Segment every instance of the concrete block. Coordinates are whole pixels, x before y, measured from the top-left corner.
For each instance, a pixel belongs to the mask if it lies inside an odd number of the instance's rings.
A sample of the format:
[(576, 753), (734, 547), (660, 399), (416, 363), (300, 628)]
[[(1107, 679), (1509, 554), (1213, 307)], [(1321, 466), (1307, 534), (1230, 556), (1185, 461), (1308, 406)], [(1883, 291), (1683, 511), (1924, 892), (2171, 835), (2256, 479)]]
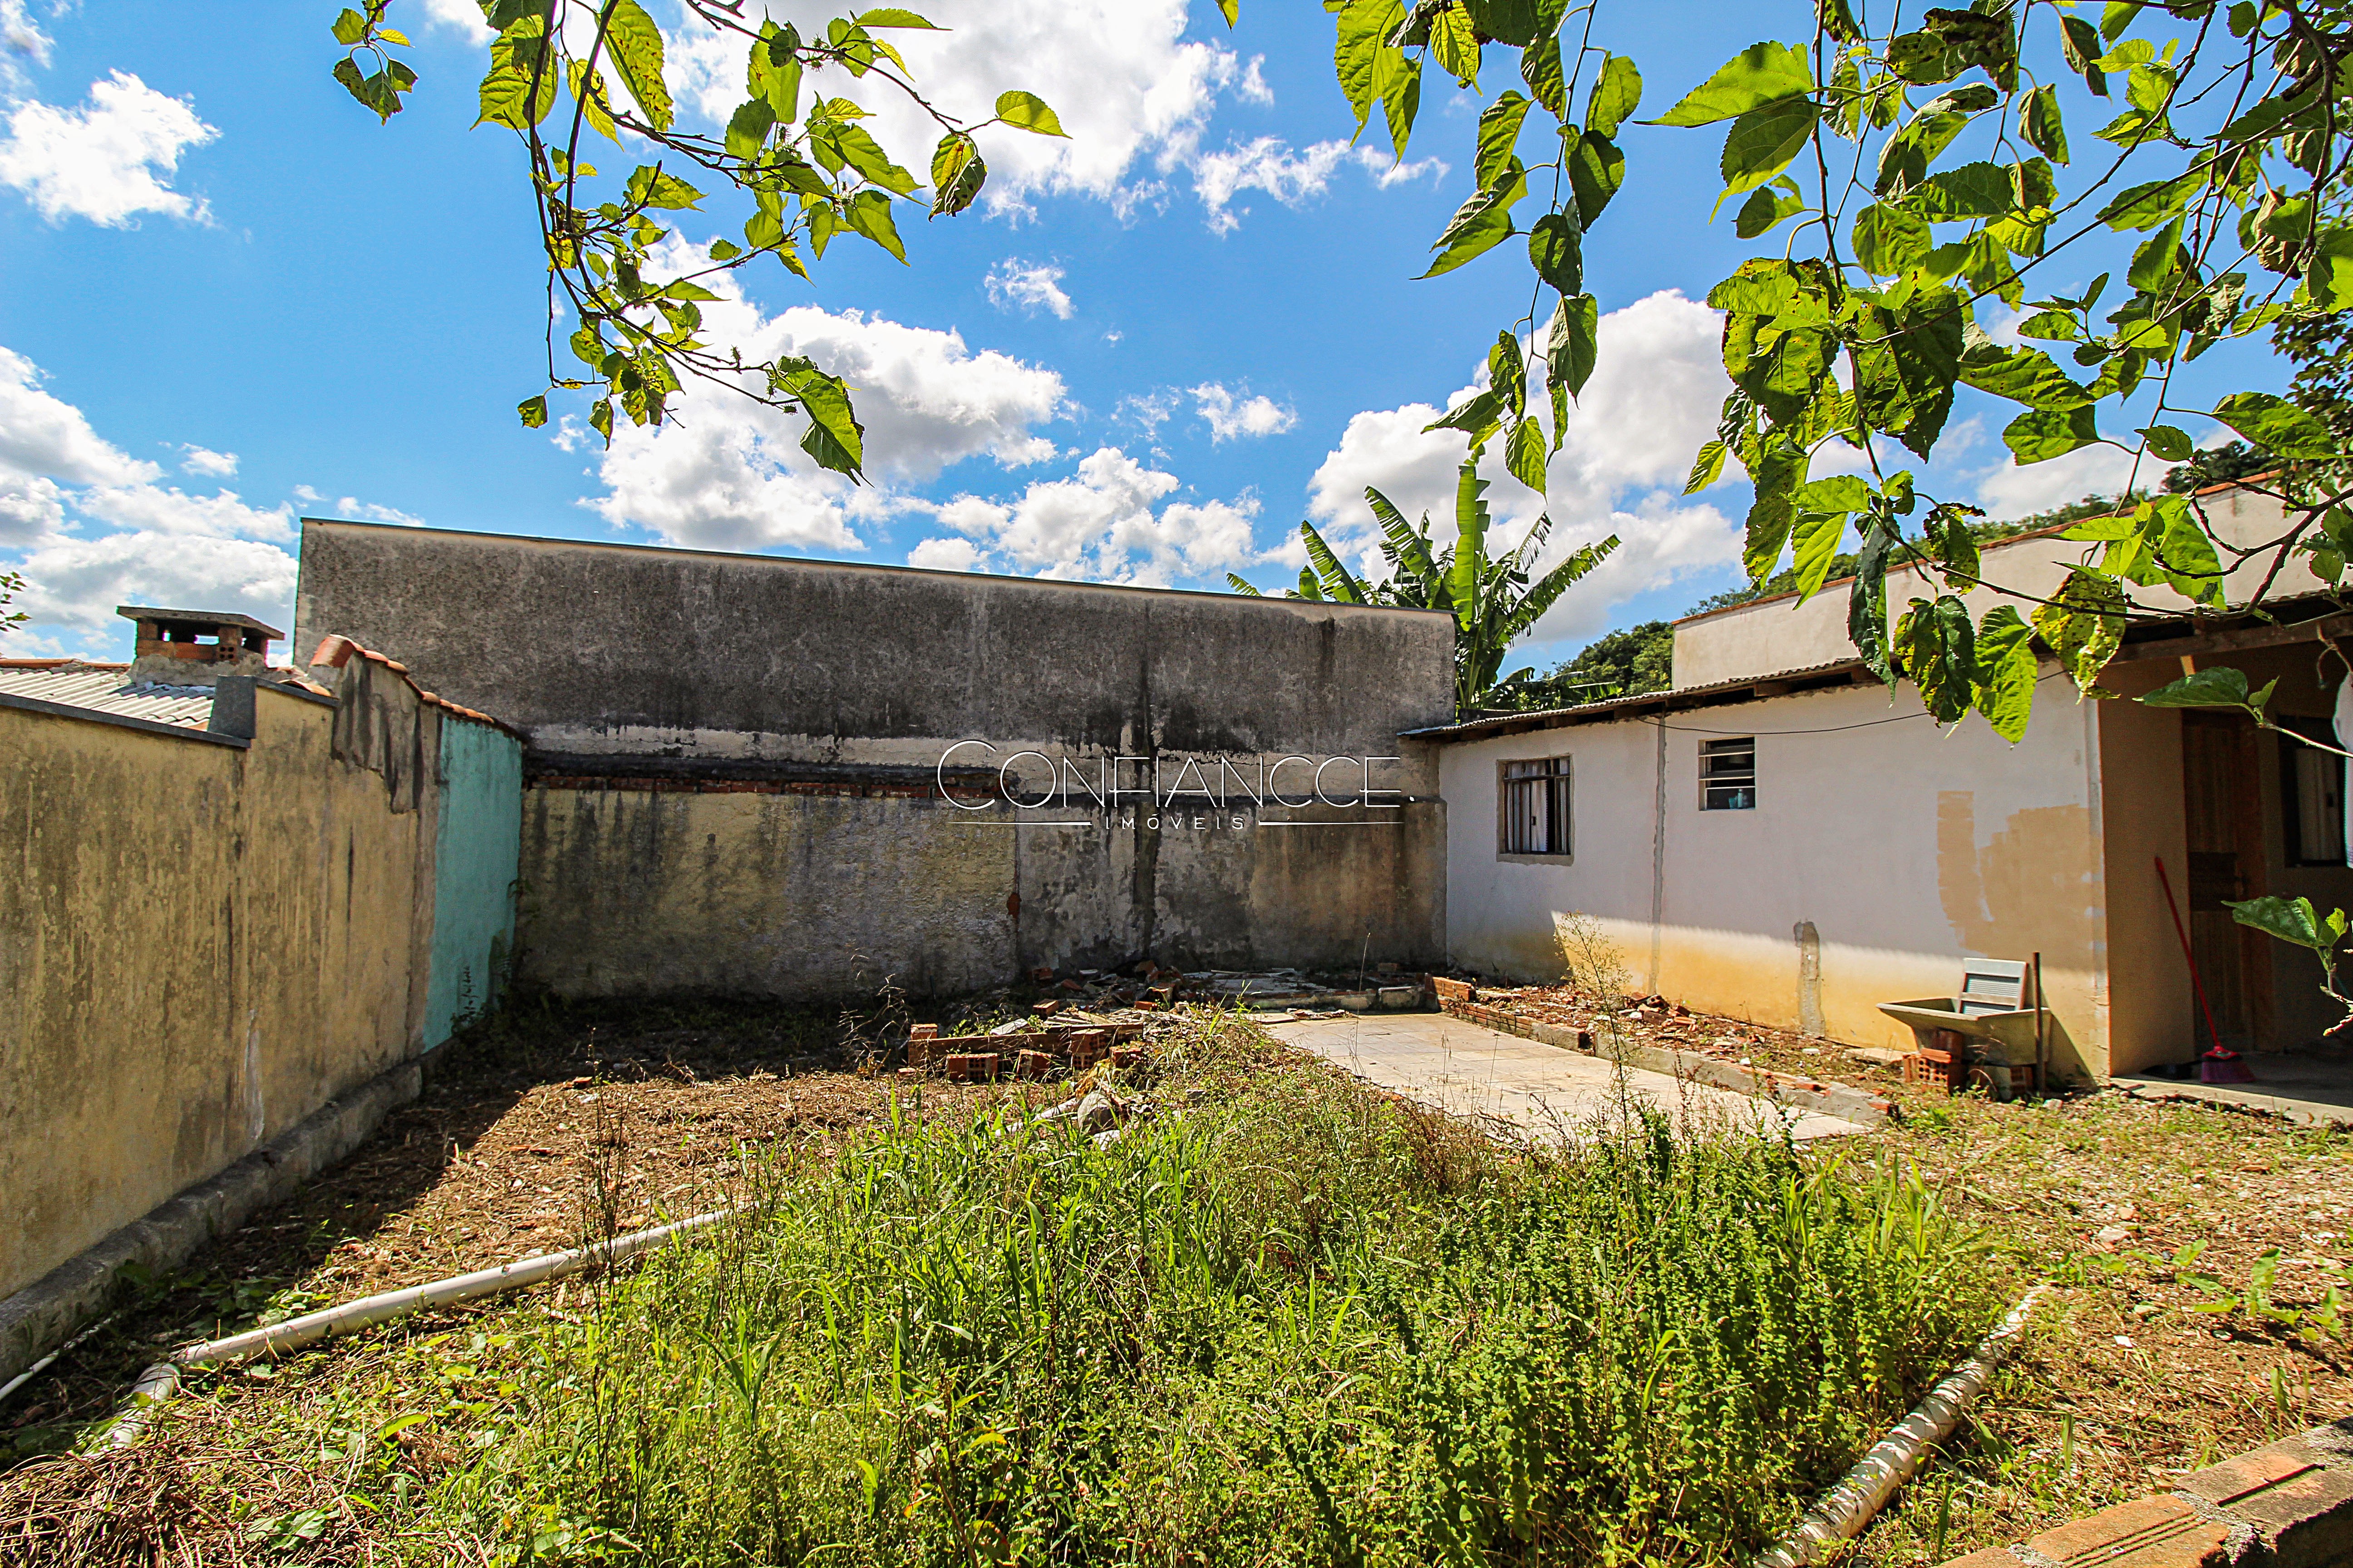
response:
[(2109, 1508), (2037, 1535), (2025, 1543), (2027, 1551), (2069, 1568), (2222, 1568), (2231, 1561), (2227, 1546), (2232, 1526), (2227, 1522), (2204, 1516), (2192, 1503), (2173, 1497), (2148, 1497)]
[[(2319, 1568), (2353, 1559), (2353, 1474), (2302, 1465), (2292, 1456), (2259, 1450), (2240, 1459), (2236, 1473), (2225, 1479), (2214, 1472), (2233, 1468), (2221, 1465), (2189, 1479), (2214, 1487), (2248, 1486), (2226, 1500), (2216, 1500), (2229, 1517), (2252, 1527), (2268, 1557), (2269, 1568)], [(2265, 1480), (2260, 1478), (2276, 1473), (2281, 1479)]]

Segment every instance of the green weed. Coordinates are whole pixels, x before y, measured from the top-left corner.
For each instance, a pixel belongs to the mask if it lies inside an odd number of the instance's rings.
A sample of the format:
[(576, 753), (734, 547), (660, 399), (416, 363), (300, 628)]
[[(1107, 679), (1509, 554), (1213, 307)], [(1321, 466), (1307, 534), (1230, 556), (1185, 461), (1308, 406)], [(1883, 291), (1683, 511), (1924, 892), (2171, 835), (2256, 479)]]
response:
[(1054, 1126), (900, 1121), (836, 1158), (786, 1152), (754, 1176), (756, 1211), (599, 1284), (581, 1313), (525, 1319), (503, 1347), (494, 1392), (457, 1368), (435, 1420), (474, 1456), (416, 1502), (404, 1540), (458, 1533), (494, 1542), (505, 1561), (747, 1563), (1727, 1562), (1751, 1555), (1905, 1410), (1991, 1315), (1976, 1243), (1907, 1172), (1641, 1116), (1558, 1152), (1509, 1148), (1215, 1026), (1166, 1059), (1160, 1110), (1104, 1148)]

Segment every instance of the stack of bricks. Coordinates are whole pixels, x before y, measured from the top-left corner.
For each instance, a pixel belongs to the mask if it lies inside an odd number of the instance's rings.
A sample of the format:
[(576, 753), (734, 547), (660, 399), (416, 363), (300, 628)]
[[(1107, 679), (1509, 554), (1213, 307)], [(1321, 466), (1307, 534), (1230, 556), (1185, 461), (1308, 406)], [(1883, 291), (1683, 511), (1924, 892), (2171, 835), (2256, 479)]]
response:
[(1105, 1028), (1092, 1028), (1070, 1031), (1063, 1037), (1073, 1069), (1083, 1071), (1092, 1067), (1112, 1049), (1113, 1031)]
[(2016, 1547), (1989, 1548), (1949, 1562), (1948, 1568), (2325, 1568), (2353, 1562), (2353, 1416), (2241, 1455), (2184, 1477), (2176, 1489), (2117, 1505), (2039, 1534)]
[(1479, 1003), (1477, 989), (1468, 983), (1433, 975), (1430, 983), (1436, 994), (1442, 1013), (1504, 1033), (1535, 1039), (1535, 1022), (1514, 1013)]

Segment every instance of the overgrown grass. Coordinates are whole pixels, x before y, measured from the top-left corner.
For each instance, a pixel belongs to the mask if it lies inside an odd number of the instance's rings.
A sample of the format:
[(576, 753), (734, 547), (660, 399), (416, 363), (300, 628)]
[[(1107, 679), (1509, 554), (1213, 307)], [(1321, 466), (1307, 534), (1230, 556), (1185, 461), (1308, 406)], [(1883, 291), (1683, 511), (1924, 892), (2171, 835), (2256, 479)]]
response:
[(1992, 1314), (1973, 1241), (1915, 1180), (1738, 1132), (1695, 1138), (1641, 1119), (1562, 1151), (1508, 1150), (1227, 1026), (1163, 1059), (1158, 1110), (1105, 1149), (1055, 1126), (902, 1122), (837, 1158), (781, 1156), (756, 1178), (756, 1212), (602, 1284), (586, 1313), (529, 1320), (512, 1402), (473, 1439), (480, 1455), (406, 1508), (405, 1540), (466, 1535), (516, 1559), (670, 1563), (1725, 1562), (1753, 1553), (1906, 1408)]

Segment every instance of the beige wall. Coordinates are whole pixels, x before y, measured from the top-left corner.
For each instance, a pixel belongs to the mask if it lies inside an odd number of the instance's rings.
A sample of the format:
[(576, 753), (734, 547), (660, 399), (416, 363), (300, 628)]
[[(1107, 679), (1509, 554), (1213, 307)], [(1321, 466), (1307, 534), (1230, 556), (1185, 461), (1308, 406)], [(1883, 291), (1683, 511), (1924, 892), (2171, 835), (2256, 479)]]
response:
[[(1810, 921), (1819, 948), (1819, 979), (1810, 1001), (1828, 1037), (1852, 1043), (1910, 1047), (1910, 1031), (1876, 1010), (1880, 1002), (1951, 994), (1965, 955), (2023, 959), (2040, 950), (2052, 1007), (2064, 1035), (2053, 1048), (2060, 1068), (2094, 1075), (2106, 1070), (2098, 764), (2094, 716), (2071, 703), (2052, 678), (2024, 742), (2011, 747), (1974, 717), (1940, 737), (1908, 688), (1892, 699), (1875, 683), (1669, 715), (1663, 736), (1664, 820), (1659, 815), (1662, 730), (1641, 721), (1580, 725), (1446, 748), (1443, 788), (1450, 810), (1450, 951), (1457, 963), (1479, 971), (1535, 980), (1557, 977), (1563, 962), (1554, 933), (1561, 918), (1580, 911), (1600, 921), (1641, 990), (1656, 990), (1702, 1010), (1796, 1029), (1809, 1015), (1798, 926)], [(1574, 757), (1576, 852), (1569, 864), (1506, 862), (1496, 850), (1497, 766), (1505, 758)], [(1757, 737), (1759, 805), (1749, 811), (1701, 811), (1696, 773), (1701, 742), (1727, 734)]]
[[(1672, 679), (1678, 689), (1765, 676), (1856, 658), (1847, 632), (1849, 585), (1841, 580), (1801, 605), (1793, 595), (1764, 600), (1680, 622), (1675, 628)], [(2025, 595), (2047, 597), (2062, 583), (2070, 566), (2100, 547), (2045, 535), (1993, 545), (1984, 552), (1982, 574), (1989, 581)], [(2283, 521), (2276, 500), (2232, 489), (2198, 498), (2215, 536), (2247, 548), (2277, 537)], [(1946, 590), (1924, 570), (1912, 568), (1889, 574), (1887, 598), (1891, 626), (1915, 596), (1932, 599)], [(2231, 603), (2242, 603), (2260, 586), (2274, 558), (2267, 554), (2239, 563), (2223, 581)], [(2319, 591), (2327, 585), (2309, 570), (2307, 558), (2299, 557), (2280, 571), (2269, 592), (2273, 599)], [(2136, 602), (2151, 610), (2178, 613), (2191, 605), (2163, 584), (2132, 590)], [(2026, 616), (2035, 605), (1980, 588), (1962, 595), (1974, 619), (2005, 601)]]
[[(1115, 820), (1090, 802), (1041, 814), (1085, 826), (1012, 826), (1008, 809), (970, 814), (914, 791), (831, 794), (715, 788), (575, 787), (542, 779), (524, 792), (520, 941), (523, 976), (566, 994), (690, 992), (869, 997), (887, 976), (913, 995), (954, 994), (1007, 984), (1034, 967), (1111, 967), (1144, 955), (1183, 967), (1347, 966), (1389, 960), (1421, 968), (1443, 957), (1445, 808), (1426, 797), (1394, 812), (1124, 809)], [(1274, 827), (1261, 820), (1318, 816), (1352, 825), (1316, 828)]]
[(256, 735), (247, 749), (0, 706), (0, 1192), (9, 1195), (9, 1224), (0, 1227), (0, 1296), (14, 1290), (414, 1051), (421, 1025), (431, 914), (432, 791), (413, 809), (394, 813), (382, 775), (332, 754), (337, 708), (262, 685), (256, 695)]

